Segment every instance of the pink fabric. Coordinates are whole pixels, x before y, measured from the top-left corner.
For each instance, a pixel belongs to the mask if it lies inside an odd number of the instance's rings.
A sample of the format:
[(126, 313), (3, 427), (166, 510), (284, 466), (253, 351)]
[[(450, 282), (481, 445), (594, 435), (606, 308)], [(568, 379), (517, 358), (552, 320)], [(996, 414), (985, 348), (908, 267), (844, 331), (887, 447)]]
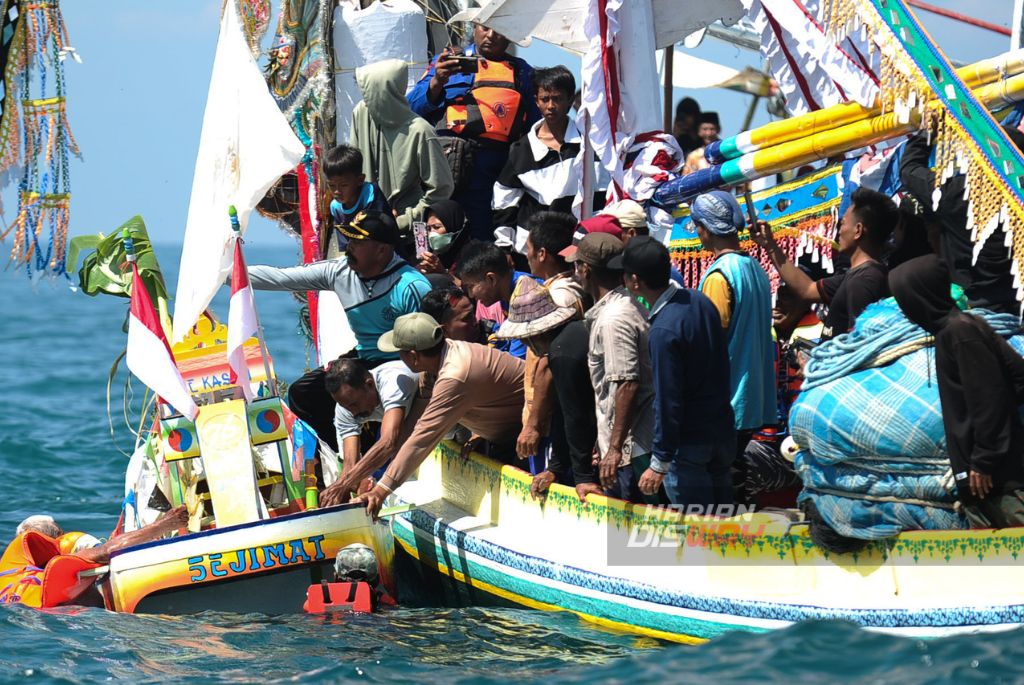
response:
[(496, 322), (499, 325), (505, 321), (505, 314), (499, 301), (490, 306), (486, 306), (478, 301), (477, 303), (476, 316), (478, 321), (488, 320)]
[(621, 226), (617, 217), (607, 214), (598, 214), (580, 222), (577, 232), (579, 234), (581, 228), (583, 235), (591, 233), (607, 233), (621, 239), (623, 231)]

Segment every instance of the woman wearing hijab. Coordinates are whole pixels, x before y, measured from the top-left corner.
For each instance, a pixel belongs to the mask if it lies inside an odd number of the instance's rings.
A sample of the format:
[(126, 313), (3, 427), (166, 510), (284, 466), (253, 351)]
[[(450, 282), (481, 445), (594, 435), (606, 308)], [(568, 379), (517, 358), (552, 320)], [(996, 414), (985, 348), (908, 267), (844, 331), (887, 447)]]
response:
[(425, 213), (429, 250), (420, 257), (418, 268), (423, 274), (449, 274), (457, 262), (459, 254), (471, 235), (465, 230), (466, 218), (462, 208), (456, 201), (448, 199), (439, 201), (429, 205)]
[(951, 466), (967, 518), (973, 528), (996, 528), (1024, 525), (1024, 430), (1017, 409), (1024, 398), (1024, 359), (982, 319), (958, 310), (950, 294), (950, 275), (946, 264), (936, 255), (928, 255), (905, 262), (889, 274), (889, 288), (907, 318), (934, 336), (936, 373)]

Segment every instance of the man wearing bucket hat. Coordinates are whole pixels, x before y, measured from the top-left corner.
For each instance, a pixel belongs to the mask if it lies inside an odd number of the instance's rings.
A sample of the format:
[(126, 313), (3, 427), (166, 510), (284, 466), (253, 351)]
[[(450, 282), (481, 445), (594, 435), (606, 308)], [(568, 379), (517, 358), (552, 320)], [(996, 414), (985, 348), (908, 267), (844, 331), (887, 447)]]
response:
[(731, 371), (731, 393), (737, 436), (737, 451), (742, 453), (755, 430), (777, 422), (774, 350), (772, 338), (772, 312), (770, 283), (767, 275), (759, 263), (741, 248), (737, 232), (745, 226), (744, 215), (733, 195), (727, 191), (715, 190), (697, 197), (691, 205), (691, 216), (703, 246), (713, 253), (714, 260), (701, 279), (699, 290), (712, 301), (719, 313), (726, 335)]
[[(572, 269), (559, 253), (571, 245), (578, 221), (570, 214), (551, 211), (540, 211), (531, 216), (525, 247), (531, 274), (542, 280), (550, 298), (557, 306), (573, 308), (582, 317), (584, 294), (580, 285), (573, 277)], [(548, 432), (556, 401), (547, 356), (528, 349), (526, 356), (524, 426), (517, 443), (517, 453), (523, 459), (539, 454), (541, 440)]]
[(648, 325), (640, 304), (622, 288), (622, 272), (612, 268), (608, 263), (623, 250), (622, 240), (608, 233), (592, 233), (583, 237), (577, 246), (569, 248), (562, 254), (575, 263), (576, 275), (596, 303), (584, 316), (590, 329), (588, 364), (595, 397), (600, 483), (610, 495), (639, 502), (643, 497), (637, 487), (637, 480), (648, 465), (654, 430), (652, 371), (648, 347)]
[[(565, 417), (562, 408), (593, 396), (588, 376), (582, 376), (583, 382), (582, 393), (580, 387), (580, 376), (557, 377), (557, 372), (563, 370), (555, 363), (550, 363), (548, 357), (551, 346), (570, 322), (578, 319), (579, 309), (573, 306), (559, 306), (550, 289), (531, 280), (523, 280), (519, 285), (511, 300), (509, 316), (495, 335), (500, 338), (514, 338), (523, 340), (533, 356), (542, 362), (554, 382), (545, 387), (547, 391), (544, 422), (538, 421), (536, 403), (526, 421), (533, 420), (536, 424), (535, 430), (548, 436), (548, 441), (539, 440), (540, 449), (534, 445), (524, 448), (523, 430), (517, 443), (517, 452), (521, 458), (531, 457), (530, 469), (535, 477), (530, 491), (534, 497), (540, 496), (557, 478), (569, 472), (569, 457), (572, 456), (573, 470), (578, 470), (577, 462), (583, 462), (583, 471), (592, 473), (591, 457), (594, 443), (594, 436), (579, 454), (572, 453), (566, 437)], [(532, 462), (534, 456), (540, 457), (543, 451), (548, 451), (546, 464)], [(569, 414), (576, 418), (571, 406)]]
[[(413, 313), (398, 317), (393, 330), (381, 336), (377, 345), (382, 351), (398, 353), (403, 362), (414, 372), (424, 374), (420, 392), (427, 402), (415, 407), (398, 440), (402, 446), (376, 486), (361, 498), (374, 516), (386, 496), (403, 483), (450, 430), (460, 423), (474, 435), (500, 447), (507, 446), (508, 453), (521, 428), (521, 415), (523, 403), (523, 361), (502, 352), (482, 345), (446, 339), (440, 324), (426, 313)], [(417, 408), (423, 413), (415, 417)]]

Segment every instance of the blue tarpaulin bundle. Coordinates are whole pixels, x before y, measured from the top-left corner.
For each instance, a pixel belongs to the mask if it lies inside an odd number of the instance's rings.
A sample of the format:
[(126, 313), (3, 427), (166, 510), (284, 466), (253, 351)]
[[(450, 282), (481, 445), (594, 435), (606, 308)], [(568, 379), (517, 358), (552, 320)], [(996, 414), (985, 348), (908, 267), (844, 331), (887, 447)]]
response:
[[(801, 501), (811, 499), (826, 523), (842, 536), (868, 540), (890, 537), (904, 530), (964, 528), (967, 522), (954, 510), (955, 492), (947, 475), (949, 464), (937, 385), (931, 336), (907, 320), (892, 298), (871, 305), (858, 317), (854, 331), (816, 348), (806, 371), (805, 387), (790, 413), (790, 432), (801, 449), (795, 464), (804, 485)], [(1019, 352), (1024, 354), (1024, 342), (1017, 317), (973, 309), (971, 313), (983, 318)]]

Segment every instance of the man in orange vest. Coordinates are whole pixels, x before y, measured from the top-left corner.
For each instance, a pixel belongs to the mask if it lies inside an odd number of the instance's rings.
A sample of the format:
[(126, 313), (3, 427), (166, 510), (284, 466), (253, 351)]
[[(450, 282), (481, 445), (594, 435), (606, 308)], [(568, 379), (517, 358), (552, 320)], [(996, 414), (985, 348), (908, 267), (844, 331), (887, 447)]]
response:
[[(521, 137), (541, 117), (533, 93), (533, 68), (522, 59), (508, 55), (509, 39), (487, 27), (474, 24), (473, 42), (461, 56), (450, 48), (441, 53), (407, 97), (413, 111), (436, 125), (447, 153), (458, 155), (461, 161), (471, 157), (472, 172), (456, 177), (456, 190), (453, 197), (464, 209), (473, 238), (494, 241), (491, 203), (494, 184), (507, 160), (510, 144)], [(451, 137), (467, 141), (471, 151), (467, 153), (462, 145), (451, 146)]]

